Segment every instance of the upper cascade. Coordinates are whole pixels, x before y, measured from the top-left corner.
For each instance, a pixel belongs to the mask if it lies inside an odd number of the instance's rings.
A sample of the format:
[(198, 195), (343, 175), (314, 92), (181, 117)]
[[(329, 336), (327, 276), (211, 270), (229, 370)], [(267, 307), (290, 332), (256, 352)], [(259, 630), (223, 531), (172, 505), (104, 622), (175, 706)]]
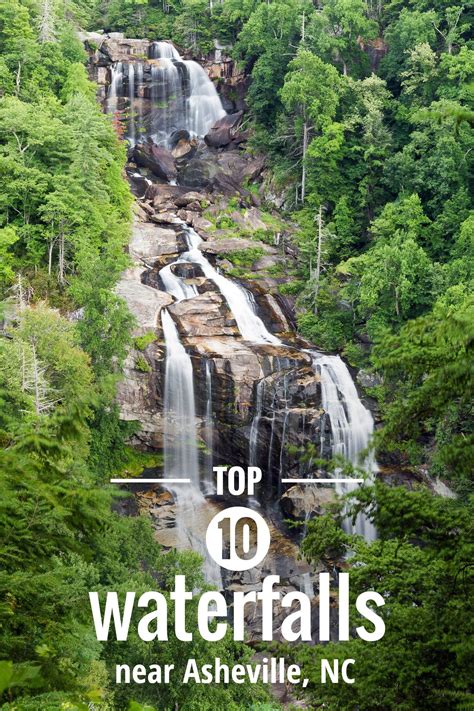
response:
[(213, 125), (226, 114), (214, 85), (203, 68), (196, 61), (184, 60), (171, 42), (157, 41), (148, 46), (148, 60), (138, 59), (131, 53), (126, 60), (112, 63), (106, 106), (108, 113), (125, 110), (125, 136), (132, 146), (149, 138), (159, 145), (171, 147), (177, 132), (184, 131), (192, 138), (203, 138)]

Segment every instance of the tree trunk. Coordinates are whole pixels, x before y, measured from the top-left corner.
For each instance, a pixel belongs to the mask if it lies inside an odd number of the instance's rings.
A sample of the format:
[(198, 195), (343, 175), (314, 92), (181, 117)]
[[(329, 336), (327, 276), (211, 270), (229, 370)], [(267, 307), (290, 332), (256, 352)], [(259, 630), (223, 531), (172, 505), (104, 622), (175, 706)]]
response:
[(318, 298), (320, 281), (321, 263), (321, 256), (323, 236), (322, 231), (322, 207), (320, 204), (319, 212), (317, 217), (318, 227), (318, 235), (317, 258), (316, 269), (314, 277), (315, 284), (314, 285), (314, 312), (316, 316), (318, 313), (318, 306), (317, 302)]
[(303, 204), (305, 199), (306, 185), (306, 156), (308, 144), (308, 126), (305, 120), (303, 127), (303, 151), (302, 166), (301, 189), (301, 201)]
[(54, 245), (56, 240), (55, 239), (50, 241), (48, 249), (48, 275), (51, 276), (52, 270), (52, 258)]
[(62, 284), (64, 283), (64, 234), (61, 234), (59, 244), (59, 283)]
[(35, 405), (35, 411), (38, 416), (41, 412), (40, 390), (39, 383), (39, 377), (38, 362), (37, 362), (35, 346), (33, 344), (32, 349), (32, 368), (34, 393)]

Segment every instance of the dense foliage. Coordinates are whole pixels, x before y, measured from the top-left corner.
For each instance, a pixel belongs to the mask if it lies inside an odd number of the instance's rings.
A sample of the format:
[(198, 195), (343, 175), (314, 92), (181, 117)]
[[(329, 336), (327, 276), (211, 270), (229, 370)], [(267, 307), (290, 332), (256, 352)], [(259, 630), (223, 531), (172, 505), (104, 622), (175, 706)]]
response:
[[(472, 534), (472, 504), (466, 505), (452, 499), (444, 499), (422, 490), (410, 493), (403, 487), (390, 487), (377, 483), (374, 488), (363, 487), (353, 506), (354, 513), (367, 505), (372, 512), (380, 538), (369, 545), (359, 537), (346, 535), (332, 512), (311, 521), (302, 549), (309, 560), (336, 561), (337, 568), (348, 567), (342, 558), (351, 551), (351, 595), (353, 600), (362, 592), (373, 588), (384, 595), (385, 605), (376, 611), (385, 620), (386, 632), (380, 641), (368, 643), (358, 639), (325, 645), (323, 653), (316, 647), (301, 646), (296, 653), (311, 683), (310, 697), (316, 709), (323, 703), (327, 708), (415, 711), (426, 709), (471, 709), (474, 699), (470, 690), (472, 660), (472, 558), (474, 541)], [(320, 656), (333, 660), (355, 659), (355, 684), (321, 684), (319, 660)]]

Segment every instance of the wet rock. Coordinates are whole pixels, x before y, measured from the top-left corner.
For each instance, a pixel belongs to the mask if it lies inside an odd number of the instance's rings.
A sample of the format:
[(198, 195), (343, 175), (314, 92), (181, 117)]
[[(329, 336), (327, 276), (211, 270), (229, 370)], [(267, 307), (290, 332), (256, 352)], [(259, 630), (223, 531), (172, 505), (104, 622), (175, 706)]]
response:
[(204, 189), (212, 187), (216, 176), (219, 171), (213, 156), (199, 152), (182, 166), (179, 166), (178, 179), (180, 185), (190, 188)]
[(180, 220), (174, 212), (170, 211), (164, 211), (160, 212), (157, 212), (152, 215), (151, 218), (152, 221), (158, 224), (173, 224), (178, 225), (180, 224)]
[(201, 265), (193, 263), (187, 262), (181, 262), (171, 265), (171, 272), (177, 276), (183, 279), (195, 279), (200, 278), (204, 276)]
[(311, 516), (320, 515), (326, 510), (331, 503), (335, 502), (336, 496), (333, 486), (323, 487), (314, 484), (302, 486), (300, 485), (291, 486), (282, 496), (280, 502), (284, 514), (298, 520), (304, 520)]
[(189, 132), (185, 129), (181, 129), (174, 131), (171, 135), (169, 139), (169, 143), (172, 150), (180, 141), (190, 141), (191, 137)]
[(127, 175), (132, 189), (132, 193), (138, 198), (142, 200), (148, 198), (152, 189), (152, 182), (147, 178), (143, 176), (139, 173), (133, 170), (128, 170)]
[(171, 303), (173, 299), (169, 295), (142, 284), (141, 279), (141, 275), (143, 272), (143, 267), (134, 267), (125, 271), (117, 285), (115, 290), (117, 294), (125, 300), (129, 309), (139, 325), (134, 331), (134, 335), (140, 335), (156, 328), (159, 314), (161, 308)]
[(273, 295), (269, 293), (265, 293), (256, 298), (258, 309), (261, 313), (268, 328), (275, 333), (285, 333), (290, 331), (290, 325), (282, 309)]
[(154, 201), (156, 199), (159, 204), (160, 201), (165, 202), (169, 201), (169, 202), (174, 204), (174, 200), (180, 195), (188, 191), (181, 186), (160, 184), (155, 183), (150, 187), (149, 199)]
[(181, 139), (172, 150), (171, 152), (175, 160), (178, 167), (184, 164), (194, 156), (197, 151), (198, 145), (197, 140), (189, 140)]
[(145, 143), (140, 143), (135, 146), (133, 152), (133, 157), (138, 166), (147, 168), (157, 177), (169, 182), (177, 179), (177, 171), (172, 153), (165, 148), (155, 144), (150, 140)]

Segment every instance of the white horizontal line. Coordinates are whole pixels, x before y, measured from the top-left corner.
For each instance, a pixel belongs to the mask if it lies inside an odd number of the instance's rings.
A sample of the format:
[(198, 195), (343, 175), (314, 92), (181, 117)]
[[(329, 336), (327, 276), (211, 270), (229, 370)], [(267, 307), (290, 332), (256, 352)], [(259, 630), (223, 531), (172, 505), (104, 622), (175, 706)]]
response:
[(292, 478), (290, 479), (281, 479), (282, 483), (304, 483), (302, 484), (311, 483), (336, 484), (337, 483), (363, 483), (364, 479), (345, 478), (343, 479), (339, 478), (309, 479), (300, 479)]
[(169, 483), (191, 483), (191, 479), (171, 478), (161, 479), (139, 478), (127, 478), (125, 479), (110, 479), (110, 483)]

